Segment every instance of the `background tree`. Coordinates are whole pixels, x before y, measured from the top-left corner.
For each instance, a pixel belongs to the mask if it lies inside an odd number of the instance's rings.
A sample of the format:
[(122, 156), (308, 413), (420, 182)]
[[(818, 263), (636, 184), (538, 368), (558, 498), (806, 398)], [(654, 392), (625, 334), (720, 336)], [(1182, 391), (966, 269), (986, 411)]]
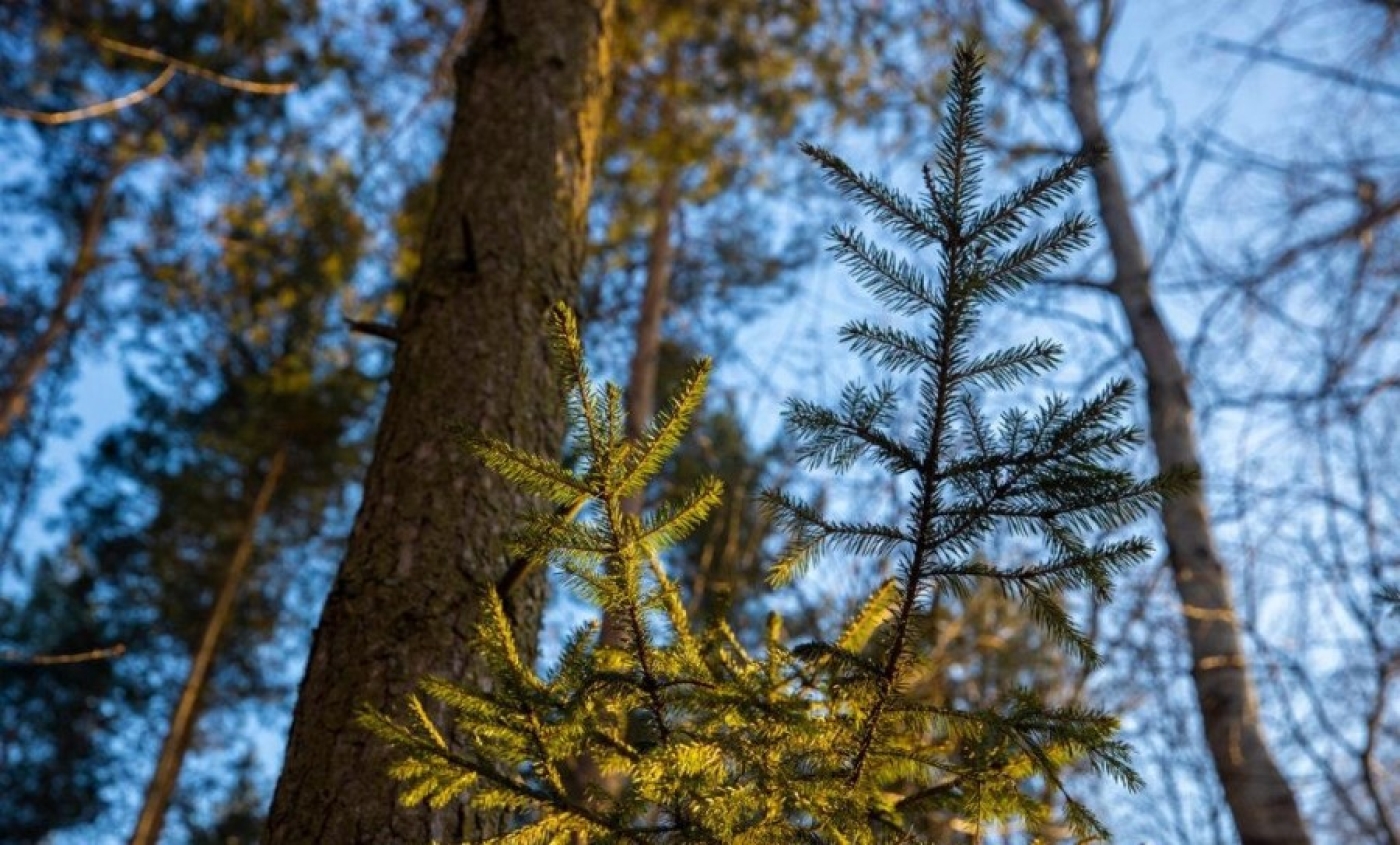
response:
[[(1392, 527), (1397, 488), (1390, 480), (1394, 449), (1386, 421), (1396, 410), (1395, 352), (1400, 346), (1394, 249), (1399, 208), (1393, 139), (1382, 116), (1400, 95), (1394, 83), (1396, 12), (1364, 3), (1342, 3), (1281, 19), (1274, 33), (1212, 40), (1208, 48), (1234, 62), (1243, 86), (1277, 75), (1300, 92), (1300, 116), (1269, 137), (1240, 128), (1204, 134), (1201, 157), (1234, 175), (1239, 194), (1220, 213), (1237, 212), (1246, 194), (1266, 200), (1248, 215), (1247, 238), (1240, 244), (1205, 244), (1201, 234), (1208, 219), (1194, 220), (1184, 234), (1195, 249), (1186, 293), (1210, 315), (1191, 342), (1212, 427), (1227, 434), (1234, 448), (1215, 450), (1238, 510), (1222, 518), (1222, 534), (1243, 566), (1241, 593), (1264, 692), (1278, 748), (1299, 786), (1298, 796), (1318, 838), (1400, 843), (1400, 819), (1394, 814), (1400, 749), (1394, 742), (1400, 715), (1394, 704), (1398, 631), (1376, 594), (1400, 541)], [(1325, 52), (1302, 49), (1323, 26), (1343, 33)], [(1273, 531), (1260, 529), (1291, 513), (1315, 513), (1315, 519)], [(1267, 360), (1276, 366), (1266, 384), (1245, 378), (1245, 368)], [(1290, 620), (1262, 610), (1274, 603), (1299, 608)], [(1304, 118), (1335, 114), (1338, 123)]]
[[(209, 343), (198, 356), (213, 355), (222, 331), (242, 332), (226, 313), (172, 314), (168, 307), (181, 301), (144, 274), (132, 251), (134, 228), (158, 232), (187, 167), (205, 168), (230, 149), (242, 150), (280, 111), (292, 77), (305, 58), (292, 37), (293, 15), (269, 6), (266, 18), (224, 20), (222, 10), (201, 3), (157, 12), (127, 4), (20, 4), (5, 6), (7, 50), (4, 143), (12, 155), (33, 148), (31, 179), (6, 186), (7, 225), (29, 226), (36, 236), (4, 254), (9, 272), (2, 292), (15, 322), (0, 349), (3, 449), (7, 456), (3, 556), (8, 569), (7, 598), (18, 624), (6, 633), (11, 651), (40, 658), (95, 652), (111, 661), (145, 643), (126, 665), (43, 663), (21, 670), (34, 676), (6, 701), (7, 724), (24, 725), (31, 739), (9, 743), (17, 764), (32, 741), (41, 766), (14, 769), (6, 817), (27, 820), (14, 835), (31, 842), (56, 829), (95, 820), (114, 802), (110, 783), (131, 780), (128, 767), (143, 763), (122, 749), (121, 734), (153, 729), (139, 714), (142, 707), (161, 708), (163, 660), (180, 660), (182, 650), (172, 636), (183, 610), (201, 607), (199, 591), (185, 584), (181, 603), (156, 596), (185, 575), (177, 572), (161, 542), (211, 514), (186, 516), (209, 498), (198, 495), (171, 503), (170, 467), (138, 466), (144, 449), (160, 453), (170, 427), (199, 427), (205, 419), (186, 401), (177, 414), (160, 394), (165, 389), (205, 390), (192, 375), (178, 385), (144, 367), (152, 400), (142, 408), (162, 418), (113, 435), (142, 442), (120, 456), (114, 447), (91, 463), (93, 483), (79, 497), (88, 504), (105, 482), (119, 486), (116, 497), (141, 492), (150, 508), (118, 513), (115, 506), (76, 504), (64, 522), (75, 533), (67, 547), (30, 569), (15, 551), (43, 475), (40, 458), (63, 427), (66, 386), (78, 355), (113, 352), (132, 336), (171, 338), (170, 329)], [(43, 622), (55, 592), (66, 589), (73, 623)], [(145, 346), (184, 361), (197, 360), (192, 350), (153, 341)], [(140, 331), (129, 317), (140, 309), (146, 319)], [(165, 570), (144, 568), (149, 560), (165, 560)], [(64, 783), (80, 784), (78, 793), (64, 793)], [(147, 295), (166, 307), (144, 307)], [(304, 524), (314, 535), (319, 519)], [(10, 720), (29, 707), (30, 717)], [(212, 29), (223, 38), (203, 38)]]
[[(1249, 671), (1229, 577), (1217, 549), (1203, 495), (1168, 502), (1163, 513), (1164, 534), (1192, 655), (1192, 672), (1207, 742), (1242, 841), (1264, 843), (1305, 843), (1310, 841), (1291, 788), (1270, 753), (1259, 718), (1257, 697)], [(1201, 466), (1185, 361), (1161, 316), (1153, 294), (1150, 259), (1132, 215), (1131, 200), (1117, 163), (1109, 157), (1095, 167), (1095, 188), (1113, 262), (1108, 291), (1118, 299), (1145, 371), (1152, 442), (1160, 465)], [(1103, 145), (1109, 140), (1099, 112), (1095, 73), (1098, 49), (1108, 35), (1111, 17), (1101, 16), (1096, 35), (1084, 35), (1075, 11), (1064, 0), (1026, 0), (1026, 6), (1043, 20), (1058, 44), (1064, 65), (1067, 107), (1083, 145)]]
[[(5, 107), (0, 142), (14, 155), (38, 166), (28, 177), (9, 180), (3, 206), (15, 237), (26, 234), (27, 249), (10, 252), (0, 279), (0, 435), (4, 461), (15, 470), (3, 473), (6, 504), (0, 566), (14, 564), (12, 544), (30, 503), (48, 427), (60, 420), (62, 389), (74, 350), (104, 332), (127, 269), (113, 261), (112, 231), (143, 220), (146, 195), (133, 180), (143, 180), (152, 191), (166, 173), (160, 162), (182, 162), (249, 137), (239, 129), (255, 124), (258, 116), (281, 108), (280, 98), (294, 87), (279, 80), (296, 72), (302, 58), (287, 36), (291, 11), (273, 4), (262, 15), (225, 20), (216, 3), (163, 8), (153, 15), (138, 3), (18, 3), (6, 4), (0, 18), (6, 44), (0, 98)], [(199, 41), (200, 34), (222, 30), (223, 39)]]
[[(287, 695), (285, 662), (273, 658), (283, 643), (287, 595), (317, 577), (303, 570), (305, 556), (339, 537), (334, 513), (344, 507), (345, 477), (361, 464), (365, 443), (352, 427), (373, 394), (372, 383), (346, 364), (343, 335), (338, 356), (324, 332), (346, 269), (356, 263), (361, 234), (343, 205), (345, 175), (333, 169), (278, 186), (255, 182), (246, 203), (213, 209), (208, 224), (248, 232), (238, 249), (213, 252), (207, 264), (182, 252), (167, 255), (158, 240), (141, 252), (152, 283), (165, 283), (164, 302), (186, 318), (178, 342), (165, 338), (151, 349), (169, 357), (148, 359), (134, 388), (139, 400), (139, 421), (108, 434), (88, 468), (87, 481), (69, 501), (70, 555), (56, 566), (74, 586), (79, 619), (100, 620), (108, 642), (127, 650), (109, 669), (90, 668), (79, 682), (96, 712), (86, 734), (114, 778), (142, 781), (158, 755), (149, 738), (167, 734), (137, 839), (155, 841), (188, 750), (208, 746), (195, 729), (209, 710), (229, 718)], [(106, 804), (96, 795), (52, 820), (54, 828), (88, 821)], [(30, 724), (32, 732), (52, 731), (58, 744), (74, 729), (58, 713)], [(220, 756), (254, 740), (234, 735), (212, 743)], [(41, 627), (15, 634), (32, 649), (43, 648)], [(55, 762), (78, 776), (94, 763), (79, 757)], [(60, 700), (68, 695), (64, 672), (48, 679)], [(99, 693), (84, 679), (96, 671), (110, 681)], [(108, 747), (126, 744), (127, 756), (113, 760)]]
[[(0, 746), (0, 809), (6, 822), (0, 829), (0, 842), (16, 845), (38, 841), (55, 829), (91, 822), (103, 810), (102, 790), (114, 765), (110, 749), (101, 744), (111, 720), (100, 705), (115, 686), (115, 652), (102, 649), (125, 638), (125, 628), (91, 612), (96, 583), (70, 555), (53, 555), (37, 565), (28, 595), (21, 600), (8, 597), (0, 604), (0, 635), (7, 646), (0, 669), (6, 681), (0, 685), (0, 713), (4, 714)], [(71, 662), (48, 664), (33, 660), (34, 656), (80, 656)], [(34, 652), (19, 652), (20, 643)]]
[[(245, 204), (222, 208), (211, 224), (248, 235), (212, 256), (215, 266), (203, 266), (183, 255), (182, 264), (159, 266), (159, 247), (143, 255), (153, 275), (173, 281), (168, 301), (186, 313), (210, 313), (212, 323), (229, 332), (218, 369), (225, 383), (199, 429), (201, 450), (214, 451), (212, 466), (192, 466), (197, 486), (238, 490), (237, 503), (214, 509), (243, 524), (232, 531), (205, 530), (208, 536), (225, 535), (223, 545), (201, 544), (209, 555), (227, 555), (221, 562), (200, 561), (209, 572), (202, 629), (191, 643), (190, 668), (171, 711), (169, 725), (131, 842), (156, 843), (224, 640), (246, 618), (267, 645), (280, 639), (287, 610), (279, 606), (287, 585), (298, 580), (289, 552), (311, 546), (330, 530), (327, 520), (342, 503), (346, 476), (359, 468), (364, 445), (351, 428), (372, 395), (372, 384), (351, 367), (344, 347), (329, 347), (325, 328), (348, 270), (357, 265), (364, 231), (346, 206), (348, 170), (332, 160), (323, 171), (291, 172), (282, 183), (261, 184)], [(261, 586), (266, 607), (260, 614), (239, 601), (249, 582)], [(257, 572), (254, 556), (275, 560), (280, 548), (288, 572)], [(220, 345), (208, 339), (190, 355), (206, 354)], [(289, 523), (274, 541), (266, 539), (277, 522)], [(210, 483), (221, 476), (215, 466), (234, 476), (226, 484)], [(195, 277), (202, 281), (185, 289), (179, 281)], [(249, 643), (236, 643), (240, 653), (255, 650)], [(147, 532), (148, 541), (159, 541), (158, 533)], [(255, 160), (250, 166), (256, 172), (265, 165)], [(192, 490), (183, 501), (199, 497)]]

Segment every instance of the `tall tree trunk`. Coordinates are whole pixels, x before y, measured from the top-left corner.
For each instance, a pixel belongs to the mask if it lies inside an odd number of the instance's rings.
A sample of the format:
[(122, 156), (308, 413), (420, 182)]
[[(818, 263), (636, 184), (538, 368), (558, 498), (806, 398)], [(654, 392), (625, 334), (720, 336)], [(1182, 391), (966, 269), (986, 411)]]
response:
[(49, 309), (44, 328), (7, 366), (0, 388), (0, 438), (5, 438), (28, 410), (30, 396), (38, 379), (48, 365), (51, 353), (71, 327), (73, 309), (97, 263), (97, 248), (104, 230), (107, 208), (112, 188), (121, 171), (121, 167), (113, 165), (96, 187), (80, 220), (76, 253)]
[[(627, 399), (627, 434), (639, 438), (656, 410), (657, 381), (664, 320), (674, 262), (672, 238), (674, 220), (679, 209), (682, 166), (661, 163), (663, 170), (653, 203), (652, 228), (648, 238), (644, 284), (634, 331), (634, 349), (630, 364)], [(653, 83), (660, 89), (659, 121), (662, 126), (674, 126), (676, 121), (674, 83), (680, 71), (680, 44), (674, 40), (667, 50), (663, 75)], [(627, 505), (632, 514), (641, 514), (644, 497), (640, 495)]]
[(136, 826), (130, 840), (131, 845), (157, 845), (166, 815), (192, 735), (199, 707), (222, 635), (231, 617), (236, 598), (253, 555), (257, 529), (267, 511), (285, 468), (286, 450), (281, 448), (274, 454), (258, 489), (204, 630), (170, 723)]
[[(321, 618), (294, 715), (286, 762), (271, 806), (267, 845), (469, 842), (493, 831), (494, 820), (471, 815), (462, 808), (401, 810), (388, 772), (389, 750), (354, 723), (361, 706), (398, 710), (418, 679), (431, 673), (466, 682), (485, 673), (470, 644), (479, 591), (494, 584), (508, 568), (501, 541), (525, 502), (461, 449), (453, 424), (466, 423), (535, 453), (559, 449), (562, 426), (544, 341), (544, 316), (552, 302), (574, 299), (584, 255), (586, 218), (608, 73), (613, 0), (490, 0), (478, 31), (457, 65), (455, 113), (419, 271), (401, 321), (390, 389), (350, 544)], [(513, 604), (522, 647), (533, 651), (543, 596), (543, 581), (536, 572), (515, 594)]]
[[(638, 437), (656, 410), (658, 368), (662, 339), (662, 326), (668, 301), (673, 262), (672, 227), (679, 201), (679, 174), (673, 170), (662, 177), (654, 202), (655, 219), (649, 236), (644, 287), (634, 332), (635, 344), (630, 366), (628, 389), (628, 436)], [(634, 513), (641, 510), (639, 501), (634, 507)]]
[[(1192, 674), (1209, 749), (1243, 845), (1303, 845), (1311, 841), (1290, 787), (1268, 750), (1258, 721), (1257, 696), (1248, 669), (1229, 579), (1216, 550), (1203, 491), (1169, 500), (1163, 510), (1164, 532), (1193, 660)], [(1150, 262), (1131, 214), (1131, 203), (1115, 158), (1109, 157), (1094, 169), (1097, 196), (1115, 267), (1112, 289), (1120, 301), (1135, 345), (1146, 369), (1150, 432), (1160, 467), (1199, 467), (1199, 454), (1187, 375), (1177, 348), (1156, 307), (1153, 297)], [(1069, 108), (1085, 145), (1105, 144), (1108, 138), (1099, 114), (1096, 83), (1100, 49), (1086, 42), (1067, 0), (1022, 0), (1052, 28), (1067, 67)]]

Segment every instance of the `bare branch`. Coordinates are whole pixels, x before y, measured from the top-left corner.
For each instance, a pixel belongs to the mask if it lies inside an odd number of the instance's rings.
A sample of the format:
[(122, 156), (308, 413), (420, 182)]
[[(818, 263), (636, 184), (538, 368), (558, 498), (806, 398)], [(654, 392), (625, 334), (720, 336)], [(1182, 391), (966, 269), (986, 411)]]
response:
[(17, 666), (26, 665), (35, 666), (68, 665), (117, 658), (125, 654), (126, 645), (119, 643), (111, 646), (98, 648), (76, 653), (25, 655), (15, 650), (0, 651), (0, 665)]
[(1400, 85), (1367, 77), (1342, 69), (1321, 64), (1262, 46), (1242, 43), (1225, 39), (1209, 38), (1206, 43), (1217, 50), (1238, 54), (1255, 61), (1265, 61), (1288, 69), (1344, 84), (1359, 90), (1391, 97), (1400, 98)]
[(54, 112), (36, 111), (7, 107), (0, 107), (0, 115), (47, 125), (61, 125), (105, 116), (145, 101), (160, 92), (175, 77), (176, 67), (171, 63), (151, 82), (137, 90), (118, 97), (73, 110)]
[(146, 85), (127, 94), (77, 109), (53, 112), (29, 110), (10, 107), (0, 107), (0, 115), (47, 125), (61, 125), (109, 115), (149, 99), (165, 88), (178, 71), (208, 81), (229, 89), (256, 95), (286, 95), (297, 89), (297, 84), (292, 82), (263, 82), (242, 79), (218, 72), (190, 62), (172, 57), (154, 49), (133, 45), (105, 36), (97, 35), (92, 39), (101, 46), (122, 55), (164, 65), (160, 74)]
[(400, 339), (398, 327), (378, 322), (357, 320), (346, 317), (344, 323), (352, 333), (355, 333), (378, 338), (394, 343), (398, 343)]
[(100, 45), (117, 53), (131, 57), (166, 65), (192, 76), (207, 80), (226, 88), (255, 95), (286, 95), (297, 89), (297, 84), (285, 82), (262, 82), (241, 79), (217, 72), (193, 63), (172, 57), (153, 49), (133, 45), (104, 36), (96, 36), (94, 40)]

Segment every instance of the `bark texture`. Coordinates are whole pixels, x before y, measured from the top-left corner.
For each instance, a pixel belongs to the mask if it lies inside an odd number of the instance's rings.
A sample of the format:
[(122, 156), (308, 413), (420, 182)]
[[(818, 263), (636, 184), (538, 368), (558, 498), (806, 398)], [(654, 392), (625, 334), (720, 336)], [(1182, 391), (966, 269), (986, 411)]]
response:
[(284, 448), (274, 454), (258, 488), (203, 633), (169, 726), (137, 823), (130, 840), (131, 845), (156, 845), (160, 838), (170, 801), (176, 787), (184, 759), (189, 747), (203, 695), (223, 633), (232, 617), (235, 601), (253, 556), (257, 530), (279, 485), (286, 464), (286, 452)]
[[(285, 765), (272, 805), (265, 841), (269, 845), (374, 845), (471, 842), (493, 831), (494, 820), (471, 815), (461, 806), (438, 811), (398, 807), (386, 747), (354, 723), (357, 710), (366, 705), (397, 711), (422, 675), (485, 679), (470, 642), (479, 591), (495, 583), (508, 568), (501, 542), (522, 505), (518, 495), (464, 453), (452, 432), (454, 422), (476, 427), (530, 451), (555, 451), (562, 431), (544, 337), (544, 313), (553, 302), (575, 296), (585, 248), (585, 222), (608, 73), (613, 0), (490, 0), (475, 36), (457, 65), (455, 112), (418, 275), (401, 320), (389, 394), (350, 543), (318, 627), (294, 716)], [(533, 650), (544, 586), (537, 572), (516, 589), (513, 604), (522, 647)]]
[[(1248, 669), (1228, 575), (1217, 553), (1203, 492), (1170, 499), (1163, 511), (1164, 530), (1174, 581), (1180, 597), (1192, 659), (1192, 674), (1209, 750), (1243, 845), (1304, 845), (1311, 842), (1291, 788), (1272, 757), (1259, 725), (1256, 693)], [(1115, 158), (1109, 157), (1093, 170), (1097, 197), (1115, 268), (1112, 291), (1118, 298), (1146, 372), (1150, 434), (1160, 466), (1200, 467), (1188, 376), (1176, 345), (1154, 302), (1150, 262), (1131, 213), (1131, 203)], [(1060, 46), (1067, 68), (1069, 108), (1085, 146), (1108, 143), (1099, 112), (1097, 93), (1098, 47), (1085, 40), (1067, 0), (1023, 0), (1051, 29)]]

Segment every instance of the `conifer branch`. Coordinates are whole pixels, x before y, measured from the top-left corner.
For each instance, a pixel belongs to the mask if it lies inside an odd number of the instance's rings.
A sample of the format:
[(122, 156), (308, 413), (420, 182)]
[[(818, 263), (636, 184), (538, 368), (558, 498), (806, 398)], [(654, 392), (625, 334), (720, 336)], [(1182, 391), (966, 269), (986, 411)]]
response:
[[(517, 585), (521, 583), (531, 570), (544, 562), (545, 554), (539, 550), (516, 555), (511, 561), (506, 571), (496, 583), (496, 592), (503, 604), (509, 607), (511, 594)], [(554, 513), (555, 518), (562, 521), (572, 522), (587, 503), (587, 498), (580, 498), (569, 504), (559, 506)]]

